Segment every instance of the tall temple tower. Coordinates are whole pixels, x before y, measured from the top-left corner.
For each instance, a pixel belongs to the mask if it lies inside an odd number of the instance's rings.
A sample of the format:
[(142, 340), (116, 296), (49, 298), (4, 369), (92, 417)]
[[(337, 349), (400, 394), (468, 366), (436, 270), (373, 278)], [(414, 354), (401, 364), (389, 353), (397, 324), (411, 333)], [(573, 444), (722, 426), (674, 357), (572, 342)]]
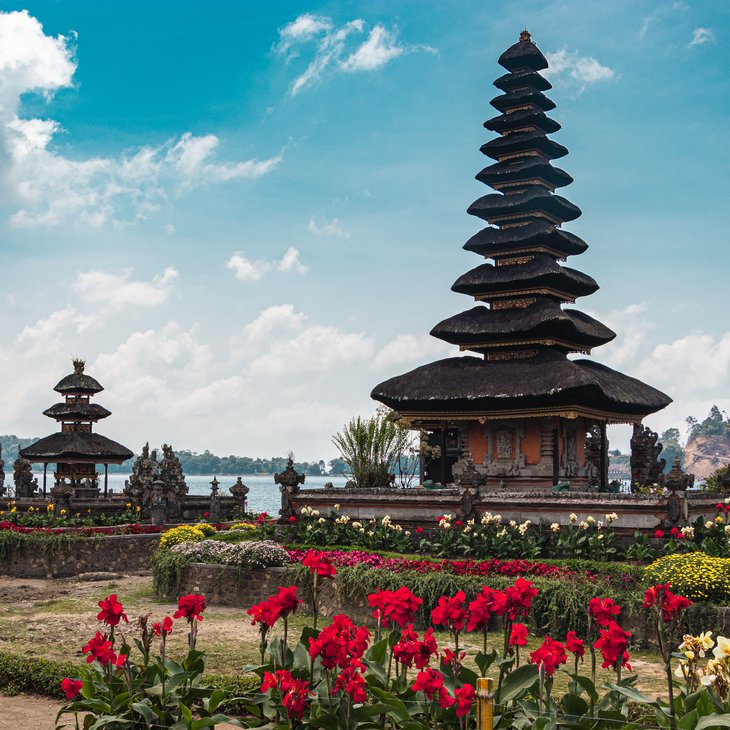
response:
[(19, 452), (20, 456), (33, 463), (42, 463), (44, 467), (43, 493), (46, 493), (47, 465), (56, 462), (55, 484), (66, 484), (73, 488), (75, 498), (93, 498), (99, 496), (97, 464), (103, 464), (105, 469), (104, 493), (106, 497), (108, 488), (108, 465), (121, 463), (133, 457), (133, 452), (122, 445), (93, 431), (93, 427), (98, 421), (111, 415), (110, 411), (98, 404), (91, 403), (89, 399), (104, 389), (98, 381), (84, 372), (86, 363), (78, 358), (73, 361), (74, 372), (66, 376), (53, 389), (64, 397), (64, 401), (44, 410), (43, 414), (61, 424), (61, 431), (39, 440)]
[(488, 260), (457, 279), (451, 290), (474, 297), (478, 305), (437, 324), (430, 334), (475, 355), (447, 358), (387, 380), (374, 388), (370, 396), (397, 411), (410, 426), (428, 431), (430, 445), (439, 446), (440, 455), (421, 476), (443, 484), (457, 480), (471, 460), (484, 477), (504, 481), (508, 487), (547, 487), (565, 479), (577, 488), (607, 484), (607, 423), (639, 423), (644, 417), (669, 405), (671, 398), (640, 381), (587, 359), (569, 360), (570, 353), (585, 354), (616, 337), (610, 329), (583, 312), (562, 307), (596, 291), (599, 285), (589, 276), (559, 263), (569, 256), (581, 254), (588, 248), (585, 242), (561, 227), (581, 215), (580, 209), (554, 191), (573, 182), (570, 175), (550, 162), (567, 154), (569, 150), (547, 137), (561, 126), (545, 114), (556, 106), (544, 93), (552, 86), (539, 72), (549, 66), (527, 31), (501, 55), (498, 62), (509, 72), (493, 82), (502, 93), (490, 102), (501, 113), (483, 124), (487, 129), (501, 135), (482, 146), (481, 152), (497, 162), (484, 168), (475, 178), (497, 191), (477, 199), (467, 211), (489, 224), (463, 246)]

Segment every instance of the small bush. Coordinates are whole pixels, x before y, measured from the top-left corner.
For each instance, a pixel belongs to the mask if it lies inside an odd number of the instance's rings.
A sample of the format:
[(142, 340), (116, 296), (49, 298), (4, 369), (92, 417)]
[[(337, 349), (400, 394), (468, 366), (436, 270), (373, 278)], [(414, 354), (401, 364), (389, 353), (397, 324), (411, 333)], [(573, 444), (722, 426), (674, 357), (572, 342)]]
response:
[(693, 553), (674, 553), (658, 559), (645, 568), (644, 578), (647, 585), (670, 583), (673, 592), (685, 596), (694, 601), (708, 601), (727, 606), (730, 601), (730, 558), (713, 557), (701, 552)]
[(53, 661), (40, 658), (27, 657), (8, 653), (0, 652), (0, 690), (9, 694), (24, 693), (60, 698), (64, 696), (59, 684), (63, 678), (78, 676), (78, 667), (70, 663)]

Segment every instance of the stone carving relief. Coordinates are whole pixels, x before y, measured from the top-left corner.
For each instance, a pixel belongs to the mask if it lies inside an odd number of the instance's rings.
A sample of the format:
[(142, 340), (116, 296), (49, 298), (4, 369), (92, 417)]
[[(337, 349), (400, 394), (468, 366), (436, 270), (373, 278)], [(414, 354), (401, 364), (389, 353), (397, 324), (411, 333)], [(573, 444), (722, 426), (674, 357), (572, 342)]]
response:
[(32, 473), (32, 466), (31, 462), (19, 456), (14, 463), (13, 468), (13, 473), (15, 488), (15, 496), (18, 498), (26, 498), (33, 497), (37, 491), (38, 487), (37, 479), (33, 478)]
[(630, 460), (632, 484), (647, 485), (661, 482), (663, 473), (666, 463), (665, 459), (658, 459), (663, 447), (658, 440), (658, 434), (640, 424), (634, 424), (631, 442), (631, 456)]

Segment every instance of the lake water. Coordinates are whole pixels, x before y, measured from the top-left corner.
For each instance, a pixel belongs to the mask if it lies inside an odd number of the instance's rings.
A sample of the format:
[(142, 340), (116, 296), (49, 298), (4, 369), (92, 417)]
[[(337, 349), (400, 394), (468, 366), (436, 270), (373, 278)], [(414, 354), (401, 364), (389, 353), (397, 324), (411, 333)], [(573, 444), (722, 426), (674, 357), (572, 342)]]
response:
[[(242, 478), (245, 485), (249, 487), (248, 502), (248, 509), (252, 512), (265, 512), (277, 517), (281, 505), (279, 487), (275, 484), (273, 475), (243, 475)], [(210, 494), (210, 483), (213, 479), (213, 475), (186, 475), (185, 479), (190, 493), (196, 495)], [(347, 478), (340, 476), (307, 476), (303, 488), (322, 488), (326, 482), (332, 482), (336, 488), (344, 487)], [(118, 494), (123, 491), (125, 481), (131, 475), (114, 473), (109, 475), (108, 483), (111, 490)], [(222, 494), (228, 494), (228, 490), (236, 481), (236, 477), (224, 476), (217, 476)], [(42, 486), (43, 476), (41, 472), (33, 474), (38, 478), (38, 484)], [(53, 479), (49, 469), (47, 488), (51, 488)], [(100, 485), (103, 489), (103, 472), (100, 479)]]

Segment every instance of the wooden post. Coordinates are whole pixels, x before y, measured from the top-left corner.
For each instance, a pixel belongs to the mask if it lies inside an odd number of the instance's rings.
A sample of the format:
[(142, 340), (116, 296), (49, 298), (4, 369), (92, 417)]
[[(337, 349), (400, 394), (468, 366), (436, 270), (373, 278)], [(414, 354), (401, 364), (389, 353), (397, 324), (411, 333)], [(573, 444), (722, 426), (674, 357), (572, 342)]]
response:
[(600, 460), (600, 482), (601, 488), (605, 490), (608, 485), (608, 448), (606, 422), (604, 420), (600, 426), (601, 439)]
[(45, 497), (47, 493), (47, 469), (48, 463), (44, 461), (43, 482), (43, 496)]
[(104, 486), (104, 498), (106, 499), (108, 495), (108, 464), (104, 464), (105, 469)]
[(439, 472), (440, 482), (442, 486), (446, 486), (447, 457), (446, 452), (446, 426), (444, 425), (441, 430), (440, 437), (440, 447), (441, 451), (440, 458), (440, 468)]
[(552, 457), (553, 461), (552, 468), (553, 466), (553, 486), (557, 485), (560, 480), (560, 463), (559, 440), (558, 428), (557, 427), (553, 429), (553, 453)]
[(493, 680), (490, 678), (478, 678), (476, 690), (476, 730), (493, 730)]

